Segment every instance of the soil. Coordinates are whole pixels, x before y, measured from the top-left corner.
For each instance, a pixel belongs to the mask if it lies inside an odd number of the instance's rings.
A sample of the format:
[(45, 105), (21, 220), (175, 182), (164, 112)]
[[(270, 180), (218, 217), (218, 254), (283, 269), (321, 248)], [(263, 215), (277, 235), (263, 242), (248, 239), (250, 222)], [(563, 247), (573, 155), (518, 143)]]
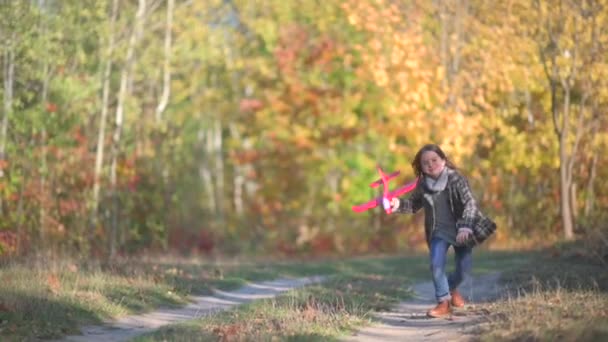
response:
[(126, 341), (139, 335), (153, 331), (165, 325), (198, 318), (216, 313), (253, 300), (273, 297), (283, 292), (322, 281), (323, 277), (306, 277), (308, 278), (282, 279), (257, 283), (251, 283), (235, 291), (228, 292), (216, 290), (213, 296), (194, 296), (191, 303), (185, 307), (174, 309), (162, 309), (144, 314), (128, 316), (97, 326), (86, 326), (81, 329), (81, 335), (74, 335), (66, 337), (60, 341), (81, 342), (99, 342)]
[(454, 310), (451, 316), (444, 318), (433, 318), (427, 317), (426, 312), (436, 305), (433, 283), (429, 281), (415, 285), (412, 290), (415, 294), (414, 299), (401, 302), (389, 312), (377, 312), (372, 315), (376, 323), (357, 331), (355, 335), (342, 339), (346, 342), (399, 341), (467, 341), (471, 339), (475, 326), (481, 322), (488, 313), (480, 304), (495, 300), (500, 296), (502, 289), (498, 282), (500, 276), (499, 272), (475, 277), (459, 288), (461, 293), (467, 302), (464, 308)]

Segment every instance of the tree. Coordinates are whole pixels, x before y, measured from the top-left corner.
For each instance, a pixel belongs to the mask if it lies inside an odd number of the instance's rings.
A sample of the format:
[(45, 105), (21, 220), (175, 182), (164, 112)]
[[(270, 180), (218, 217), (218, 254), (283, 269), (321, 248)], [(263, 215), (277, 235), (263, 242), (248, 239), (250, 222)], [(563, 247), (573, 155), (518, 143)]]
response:
[(597, 75), (585, 74), (585, 70), (598, 71), (596, 64), (606, 65), (602, 58), (604, 49), (600, 45), (598, 39), (598, 28), (603, 27), (606, 19), (603, 10), (606, 6), (602, 1), (589, 1), (576, 4), (570, 1), (561, 0), (550, 2), (534, 2), (538, 24), (535, 28), (534, 36), (538, 46), (538, 51), (549, 85), (551, 97), (550, 111), (555, 133), (559, 143), (560, 177), (560, 198), (562, 223), (565, 239), (572, 239), (574, 235), (575, 216), (574, 167), (578, 156), (581, 139), (590, 132), (594, 118), (599, 113), (589, 110), (589, 102), (598, 95), (593, 86)]

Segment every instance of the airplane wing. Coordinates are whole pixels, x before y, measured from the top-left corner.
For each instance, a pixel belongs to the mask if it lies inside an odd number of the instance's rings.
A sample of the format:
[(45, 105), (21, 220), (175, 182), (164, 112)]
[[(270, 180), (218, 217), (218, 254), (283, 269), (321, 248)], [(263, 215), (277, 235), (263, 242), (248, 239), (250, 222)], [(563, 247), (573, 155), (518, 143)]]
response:
[(409, 183), (405, 184), (405, 185), (390, 192), (389, 193), (388, 197), (391, 198), (400, 196), (406, 193), (410, 192), (415, 189), (418, 181), (417, 177), (415, 180)]
[[(382, 178), (379, 179), (371, 183), (370, 186), (374, 188), (382, 184), (383, 184), (383, 182)], [(387, 181), (399, 175), (400, 173), (400, 171), (396, 171), (392, 173), (388, 175), (387, 176)]]
[(362, 204), (358, 205), (352, 206), (352, 210), (356, 212), (361, 212), (374, 208), (379, 205), (381, 204), (382, 198), (383, 197), (379, 197), (377, 198)]

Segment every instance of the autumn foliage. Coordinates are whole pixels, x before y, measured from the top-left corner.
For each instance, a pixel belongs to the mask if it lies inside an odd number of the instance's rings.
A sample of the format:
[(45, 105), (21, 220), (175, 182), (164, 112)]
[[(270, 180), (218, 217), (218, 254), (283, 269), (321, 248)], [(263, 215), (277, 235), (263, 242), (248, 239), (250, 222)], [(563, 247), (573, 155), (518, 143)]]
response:
[(2, 107), (0, 125), (0, 254), (11, 255), (45, 251), (106, 257), (147, 252), (201, 254), (226, 253), (276, 253), (284, 255), (395, 252), (424, 246), (420, 216), (388, 216), (378, 209), (356, 215), (350, 208), (379, 194), (367, 185), (376, 178), (375, 164), (401, 172), (398, 184), (413, 179), (410, 162), (421, 145), (432, 142), (440, 144), (470, 181), (481, 205), (499, 224), (498, 234), (488, 247), (532, 246), (569, 237), (568, 222), (573, 223), (572, 235), (606, 237), (601, 210), (608, 204), (607, 163), (602, 151), (608, 146), (608, 83), (605, 0), (578, 3), (556, 0), (535, 2), (336, 0), (313, 2), (266, 1), (186, 2), (172, 9), (174, 27), (168, 29), (166, 4), (149, 5), (142, 13), (132, 2), (120, 2), (114, 14), (110, 1), (102, 1), (85, 12), (76, 4), (18, 2), (1, 8), (2, 66)]

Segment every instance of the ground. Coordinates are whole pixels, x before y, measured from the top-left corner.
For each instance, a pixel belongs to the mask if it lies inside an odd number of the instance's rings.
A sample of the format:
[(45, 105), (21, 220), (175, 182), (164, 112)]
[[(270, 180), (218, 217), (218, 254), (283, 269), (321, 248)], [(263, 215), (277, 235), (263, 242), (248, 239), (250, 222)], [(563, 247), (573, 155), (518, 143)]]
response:
[(439, 319), (426, 317), (426, 311), (436, 304), (433, 285), (431, 281), (416, 284), (413, 289), (416, 295), (414, 299), (406, 301), (400, 303), (389, 312), (373, 313), (378, 322), (357, 332), (356, 335), (344, 339), (345, 342), (398, 341), (465, 341), (471, 338), (470, 332), (486, 313), (479, 304), (495, 299), (499, 296), (500, 288), (498, 284), (499, 274), (495, 273), (487, 275), (476, 277), (462, 286), (461, 292), (468, 302), (464, 309), (455, 310), (451, 317)]
[[(376, 323), (359, 331), (353, 336), (346, 337), (343, 341), (354, 342), (391, 341), (462, 341), (470, 338), (468, 334), (485, 313), (478, 304), (497, 298), (500, 290), (498, 283), (499, 274), (495, 273), (474, 278), (462, 287), (461, 293), (469, 302), (465, 308), (455, 311), (451, 317), (442, 319), (431, 319), (426, 317), (426, 311), (435, 304), (432, 282), (425, 282), (414, 285), (415, 298), (400, 303), (389, 312), (378, 312), (373, 314)], [(101, 326), (82, 327), (82, 335), (67, 336), (62, 341), (66, 342), (87, 341), (124, 341), (159, 328), (166, 325), (204, 316), (258, 299), (273, 297), (283, 292), (317, 282), (323, 281), (323, 277), (308, 277), (306, 278), (283, 279), (250, 284), (236, 291), (226, 292), (217, 290), (213, 296), (194, 296), (191, 305), (177, 309), (161, 309), (147, 314), (128, 316)]]

